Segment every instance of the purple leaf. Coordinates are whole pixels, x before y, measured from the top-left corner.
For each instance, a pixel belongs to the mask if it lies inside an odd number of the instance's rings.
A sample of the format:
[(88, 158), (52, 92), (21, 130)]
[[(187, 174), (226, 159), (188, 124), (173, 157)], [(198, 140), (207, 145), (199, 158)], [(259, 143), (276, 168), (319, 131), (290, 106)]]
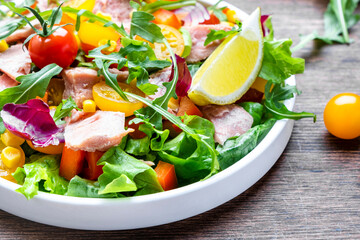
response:
[[(190, 88), (192, 82), (192, 78), (189, 70), (186, 63), (185, 59), (175, 54), (176, 59), (178, 68), (178, 74), (179, 76), (176, 87), (176, 93), (178, 97), (182, 97), (187, 96), (187, 93)], [(172, 71), (170, 76), (170, 80), (173, 79), (174, 73), (174, 66), (172, 66)]]
[(4, 105), (3, 109), (0, 114), (5, 126), (8, 130), (21, 137), (31, 141), (35, 147), (45, 147), (51, 145), (57, 145), (60, 143), (64, 142), (63, 129), (59, 128), (55, 123), (50, 113), (49, 107), (41, 100), (37, 99), (33, 99), (24, 104), (15, 104), (11, 103)]
[(266, 19), (267, 20), (270, 16), (271, 15), (262, 15), (261, 18), (261, 22), (263, 34), (264, 38), (265, 37), (267, 33), (265, 26)]

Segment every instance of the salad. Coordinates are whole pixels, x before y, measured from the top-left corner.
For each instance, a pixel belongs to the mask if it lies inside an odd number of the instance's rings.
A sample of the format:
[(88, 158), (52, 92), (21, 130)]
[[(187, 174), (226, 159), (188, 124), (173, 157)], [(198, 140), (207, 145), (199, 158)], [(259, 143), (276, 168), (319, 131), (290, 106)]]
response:
[(288, 110), (283, 102), (299, 93), (296, 87), (287, 85), (284, 81), (291, 76), (304, 71), (304, 59), (291, 57), (291, 39), (275, 39), (270, 16), (264, 15), (257, 8), (247, 19), (240, 19), (230, 7), (219, 7), (220, 1), (214, 6), (206, 6), (195, 0), (148, 0), (144, 1), (114, 0), (74, 0), (64, 1), (31, 0), (11, 2), (0, 0), (0, 126), (1, 140), (0, 177), (21, 185), (17, 190), (30, 200), (40, 191), (68, 196), (98, 198), (121, 198), (162, 192), (204, 180), (229, 167), (253, 150), (266, 135), (277, 120), (284, 119), (316, 118), (314, 114), (305, 112), (298, 113)]

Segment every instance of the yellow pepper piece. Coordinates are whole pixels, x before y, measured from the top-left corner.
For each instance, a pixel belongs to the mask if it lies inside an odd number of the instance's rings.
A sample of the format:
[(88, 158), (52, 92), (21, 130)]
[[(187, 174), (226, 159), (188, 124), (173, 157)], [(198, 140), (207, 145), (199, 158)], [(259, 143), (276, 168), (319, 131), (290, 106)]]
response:
[(3, 163), (7, 168), (12, 169), (23, 166), (25, 162), (25, 155), (23, 151), (20, 147), (18, 148), (8, 146), (4, 149), (2, 150), (1, 155), (1, 159)]
[[(102, 50), (107, 53), (111, 53), (115, 51), (117, 46), (117, 43), (113, 40), (110, 41), (110, 46)], [(103, 39), (99, 41), (98, 46), (98, 47), (108, 44), (109, 40), (105, 39)]]
[(69, 6), (76, 9), (84, 9), (90, 11), (92, 11), (95, 5), (95, 0), (70, 0), (70, 1), (63, 5), (68, 6)]
[(96, 107), (97, 107), (95, 102), (92, 100), (85, 100), (83, 103), (83, 111), (85, 112), (89, 112), (91, 113), (96, 111)]
[(103, 18), (108, 20), (111, 21), (112, 20), (112, 16), (108, 14), (104, 13), (100, 11), (99, 11), (95, 13), (97, 14), (96, 15)]
[(78, 36), (79, 36), (81, 42), (88, 45), (93, 46), (94, 48), (98, 47), (99, 42), (104, 39), (117, 42), (120, 38), (120, 34), (116, 32), (113, 28), (109, 27), (105, 27), (101, 25), (96, 23), (86, 22), (82, 22), (80, 28), (78, 32)]
[(1, 135), (1, 139), (3, 143), (7, 146), (17, 147), (24, 143), (25, 140), (23, 138), (19, 137), (7, 130), (2, 134)]
[(0, 52), (2, 52), (6, 51), (9, 47), (6, 41), (5, 40), (1, 40), (0, 43)]

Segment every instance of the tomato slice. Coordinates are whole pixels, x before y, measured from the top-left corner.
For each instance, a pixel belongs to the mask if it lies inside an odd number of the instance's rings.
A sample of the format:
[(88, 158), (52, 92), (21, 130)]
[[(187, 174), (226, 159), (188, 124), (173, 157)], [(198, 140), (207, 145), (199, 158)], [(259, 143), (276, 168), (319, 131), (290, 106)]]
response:
[[(161, 29), (161, 31), (169, 43), (175, 54), (182, 56), (185, 46), (184, 40), (182, 35), (178, 30), (173, 27), (161, 24), (157, 24)], [(149, 44), (154, 50), (156, 57), (161, 60), (170, 59), (171, 57), (169, 52), (164, 43), (150, 43), (149, 41)], [(140, 37), (136, 36), (136, 39), (139, 40), (148, 42)]]
[[(93, 86), (93, 97), (96, 104), (101, 110), (106, 111), (117, 111), (125, 113), (125, 117), (133, 115), (134, 111), (138, 110), (144, 106), (143, 103), (135, 99), (131, 98), (127, 101), (120, 97), (120, 96), (114, 89), (109, 86), (104, 82), (101, 82)], [(125, 92), (128, 92), (136, 94), (140, 96), (144, 96), (144, 94), (137, 88), (127, 84), (123, 83), (119, 83), (120, 88)]]

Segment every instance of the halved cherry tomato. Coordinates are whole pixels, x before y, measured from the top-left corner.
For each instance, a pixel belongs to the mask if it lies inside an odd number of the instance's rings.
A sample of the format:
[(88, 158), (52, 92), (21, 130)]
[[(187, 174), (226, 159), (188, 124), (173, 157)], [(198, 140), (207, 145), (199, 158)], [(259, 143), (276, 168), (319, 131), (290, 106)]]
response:
[(75, 19), (68, 15), (69, 14), (64, 13), (62, 16), (62, 18), (60, 22), (60, 25), (69, 24), (71, 25), (67, 25), (62, 28), (64, 28), (70, 32), (74, 32), (75, 31), (76, 17)]
[(179, 19), (177, 18), (176, 14), (170, 11), (164, 9), (160, 9), (153, 13), (153, 16), (156, 18), (152, 21), (157, 24), (162, 24), (167, 25), (173, 27), (177, 29), (181, 28), (181, 23)]
[[(109, 86), (104, 82), (101, 82), (93, 86), (93, 97), (96, 104), (101, 110), (106, 111), (117, 111), (125, 113), (125, 116), (129, 116), (133, 115), (134, 111), (138, 110), (144, 106), (143, 103), (135, 99), (129, 97), (129, 101), (124, 100), (114, 89)], [(119, 83), (120, 88), (125, 92), (128, 92), (136, 94), (140, 96), (144, 96), (144, 94), (138, 89), (130, 85), (123, 83)]]
[(61, 154), (63, 152), (64, 144), (65, 143), (61, 143), (58, 145), (52, 145), (45, 147), (35, 147), (32, 143), (31, 141), (27, 140), (27, 144), (33, 149), (37, 151), (42, 153), (54, 155)]
[[(30, 7), (30, 8), (35, 9), (37, 5), (37, 1), (35, 1)], [(20, 14), (25, 15), (29, 13), (29, 10), (26, 10), (24, 11)]]
[(343, 93), (335, 96), (328, 102), (325, 108), (324, 113), (324, 122), (326, 127), (331, 134), (339, 138), (346, 139), (352, 139), (356, 138), (360, 136), (360, 96), (356, 94), (352, 93)]
[(84, 9), (90, 11), (92, 11), (95, 5), (95, 0), (70, 0), (63, 5), (65, 6), (69, 6), (76, 9)]
[(87, 167), (84, 168), (82, 172), (83, 177), (90, 180), (97, 180), (98, 178), (103, 172), (102, 167), (104, 166), (98, 166), (97, 163), (99, 159), (103, 156), (104, 152), (96, 151), (94, 152), (86, 152), (85, 155), (85, 159), (87, 163)]
[(205, 22), (203, 22), (199, 24), (211, 25), (216, 24), (220, 24), (220, 20), (215, 16), (216, 15), (212, 13), (211, 12), (210, 17), (209, 19), (204, 21)]
[[(173, 27), (161, 24), (157, 24), (161, 29), (161, 31), (169, 43), (175, 54), (181, 56), (184, 51), (185, 46), (183, 37), (181, 33), (178, 30)], [(165, 45), (166, 44), (160, 43), (149, 43), (149, 44), (154, 50), (156, 57), (161, 60), (170, 59), (170, 54)], [(136, 36), (136, 40), (146, 41), (140, 37)]]
[(54, 63), (64, 68), (66, 68), (70, 66), (76, 58), (78, 50), (78, 45), (75, 37), (73, 33), (63, 28), (59, 28), (52, 34), (45, 38), (38, 35), (36, 35), (30, 40), (29, 47), (29, 53), (32, 61), (37, 67), (42, 68), (49, 64)]

